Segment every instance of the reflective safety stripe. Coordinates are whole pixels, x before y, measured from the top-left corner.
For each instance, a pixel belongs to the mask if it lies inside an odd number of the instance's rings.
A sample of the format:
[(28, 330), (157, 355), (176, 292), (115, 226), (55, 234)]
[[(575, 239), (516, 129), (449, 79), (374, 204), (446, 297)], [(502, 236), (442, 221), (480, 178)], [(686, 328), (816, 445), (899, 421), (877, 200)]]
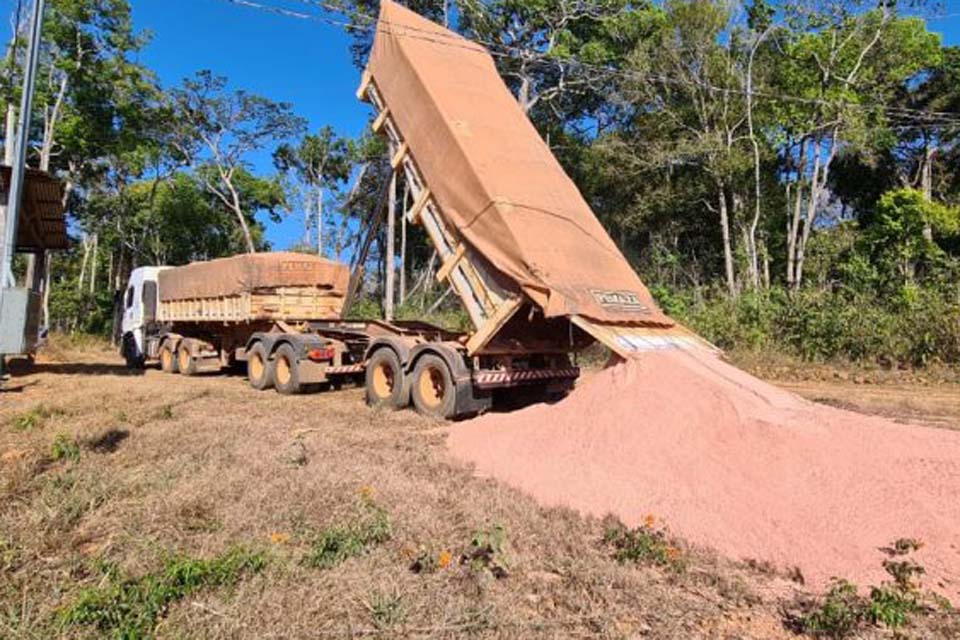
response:
[(365, 371), (365, 364), (353, 364), (355, 365), (332, 366), (328, 367), (324, 370), (326, 374), (337, 374), (360, 373)]
[(541, 369), (497, 371), (479, 371), (474, 373), (473, 380), (477, 386), (510, 386), (508, 385), (549, 380), (569, 380), (579, 378), (580, 370), (576, 367), (560, 369)]

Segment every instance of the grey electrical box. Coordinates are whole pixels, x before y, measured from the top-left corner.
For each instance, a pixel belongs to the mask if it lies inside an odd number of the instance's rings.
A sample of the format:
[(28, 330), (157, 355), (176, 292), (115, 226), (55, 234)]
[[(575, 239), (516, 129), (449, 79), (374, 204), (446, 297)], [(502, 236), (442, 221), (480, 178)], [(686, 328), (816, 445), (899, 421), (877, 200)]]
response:
[(39, 322), (41, 298), (37, 293), (25, 288), (5, 288), (3, 292), (0, 310), (0, 354), (14, 355), (28, 353), (34, 350), (38, 342)]

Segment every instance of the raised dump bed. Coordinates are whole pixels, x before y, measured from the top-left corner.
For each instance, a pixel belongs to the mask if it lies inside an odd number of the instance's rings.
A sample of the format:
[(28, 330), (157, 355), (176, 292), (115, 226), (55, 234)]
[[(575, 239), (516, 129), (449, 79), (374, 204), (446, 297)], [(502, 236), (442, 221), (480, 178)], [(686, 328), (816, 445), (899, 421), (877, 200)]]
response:
[(463, 302), (475, 328), (466, 345), (469, 356), (556, 349), (575, 351), (597, 339), (625, 357), (652, 348), (700, 346), (701, 341), (662, 312), (502, 81), (488, 52), (478, 45), (390, 1), (383, 0), (374, 45), (357, 95), (377, 109), (374, 129), (383, 133), (389, 142), (394, 169), (402, 171), (413, 196), (413, 206), (405, 213), (409, 221), (422, 224), (443, 262), (437, 277), (448, 280)]
[(340, 318), (350, 272), (346, 266), (317, 256), (288, 252), (241, 255), (165, 269), (158, 274), (159, 296), (158, 319), (162, 322), (207, 322), (300, 321)]

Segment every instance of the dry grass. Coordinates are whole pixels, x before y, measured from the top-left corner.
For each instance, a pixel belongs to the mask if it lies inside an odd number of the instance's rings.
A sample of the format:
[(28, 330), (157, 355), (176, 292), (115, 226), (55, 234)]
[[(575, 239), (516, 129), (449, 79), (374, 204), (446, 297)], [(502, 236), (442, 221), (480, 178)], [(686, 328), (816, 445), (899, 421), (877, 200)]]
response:
[[(0, 638), (93, 637), (119, 633), (119, 627), (73, 624), (65, 613), (85, 597), (94, 602), (128, 602), (114, 595), (136, 591), (130, 602), (162, 602), (150, 626), (157, 637), (249, 638), (350, 637), (487, 638), (788, 637), (780, 611), (800, 587), (756, 563), (736, 564), (691, 551), (684, 571), (618, 562), (603, 541), (604, 524), (562, 509), (546, 509), (500, 483), (476, 478), (446, 457), (445, 426), (407, 412), (385, 413), (365, 408), (359, 390), (294, 397), (252, 391), (240, 377), (208, 376), (191, 379), (150, 370), (141, 376), (129, 375), (115, 358), (93, 348), (76, 355), (67, 346), (53, 363), (40, 362), (35, 373), (14, 379), (14, 392), (0, 394)], [(170, 588), (170, 558), (207, 566), (237, 548), (264, 555), (264, 568), (229, 580), (190, 583), (190, 588)], [(50, 409), (39, 427), (15, 432), (8, 422), (40, 405)], [(56, 440), (78, 443), (80, 454), (54, 458), (51, 452)], [(313, 562), (319, 546), (346, 550), (329, 562)], [(500, 527), (495, 540), (489, 558), (476, 552)], [(153, 601), (143, 587), (167, 589)], [(951, 618), (937, 617), (931, 624), (955, 625)]]

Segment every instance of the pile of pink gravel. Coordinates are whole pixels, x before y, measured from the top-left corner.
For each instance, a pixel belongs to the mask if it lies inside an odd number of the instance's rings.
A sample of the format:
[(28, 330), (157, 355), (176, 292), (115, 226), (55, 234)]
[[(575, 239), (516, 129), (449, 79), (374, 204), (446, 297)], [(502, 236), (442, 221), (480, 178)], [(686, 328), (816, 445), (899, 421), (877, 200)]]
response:
[(537, 405), (511, 414), (489, 414), (452, 428), (448, 444), (455, 457), (474, 464), (478, 475), (495, 477), (534, 496), (544, 505), (569, 507), (593, 516), (615, 515), (629, 526), (638, 526), (650, 513), (688, 543), (715, 550), (729, 558), (770, 562), (784, 570), (799, 568), (809, 587), (821, 588), (834, 576), (874, 585), (885, 578), (880, 548), (903, 537), (918, 538), (925, 544), (915, 559), (927, 568), (925, 583), (957, 603), (960, 595), (960, 432), (898, 423), (812, 403), (757, 379), (707, 353), (668, 351), (651, 353), (595, 374), (558, 405)]

